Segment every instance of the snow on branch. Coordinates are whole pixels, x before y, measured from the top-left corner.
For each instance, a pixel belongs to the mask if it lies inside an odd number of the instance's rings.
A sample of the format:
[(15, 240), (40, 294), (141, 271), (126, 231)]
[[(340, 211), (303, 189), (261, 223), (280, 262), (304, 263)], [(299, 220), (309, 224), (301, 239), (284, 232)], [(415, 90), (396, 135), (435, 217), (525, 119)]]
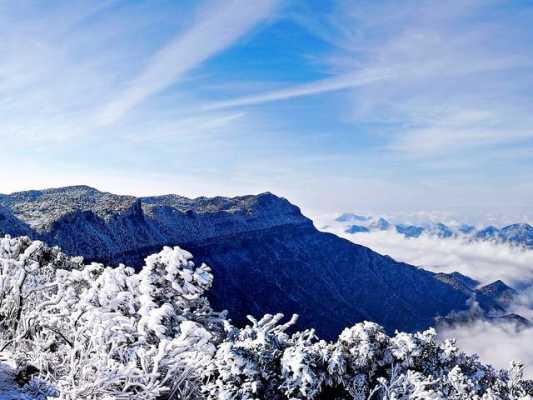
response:
[(362, 400), (453, 399), (506, 400), (531, 399), (533, 383), (525, 378), (523, 365), (514, 362), (508, 370), (497, 370), (479, 360), (477, 356), (462, 353), (452, 341), (438, 341), (434, 330), (411, 334), (398, 332), (393, 336), (387, 335), (382, 327), (372, 322), (362, 322), (345, 329), (334, 342), (321, 341), (312, 330), (296, 331), (297, 314), (287, 320), (282, 314), (266, 315), (259, 319), (249, 316), (250, 325), (235, 327), (225, 314), (213, 311), (205, 296), (214, 281), (211, 269), (206, 264), (196, 265), (190, 253), (178, 247), (167, 247), (146, 259), (145, 265), (139, 273), (123, 265), (113, 268), (96, 263), (84, 264), (81, 258), (65, 256), (58, 248), (51, 248), (40, 242), (6, 236), (0, 239), (0, 348), (7, 359), (0, 358), (0, 399), (4, 395), (29, 400), (58, 398), (66, 400), (83, 399), (104, 399), (175, 400), (179, 399), (236, 400), (299, 400)]

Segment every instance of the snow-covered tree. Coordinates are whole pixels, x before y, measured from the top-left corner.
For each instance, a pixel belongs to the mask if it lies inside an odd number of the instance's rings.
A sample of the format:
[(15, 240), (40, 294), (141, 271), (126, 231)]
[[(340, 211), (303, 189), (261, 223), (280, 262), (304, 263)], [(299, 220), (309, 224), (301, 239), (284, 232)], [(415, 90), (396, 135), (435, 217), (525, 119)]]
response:
[(433, 329), (417, 333), (397, 333), (391, 337), (376, 323), (363, 322), (345, 329), (334, 342), (319, 340), (313, 330), (295, 331), (296, 315), (284, 322), (282, 314), (267, 315), (258, 320), (250, 316), (248, 326), (236, 328), (224, 314), (213, 311), (204, 295), (212, 284), (213, 276), (208, 266), (195, 264), (190, 253), (177, 247), (168, 247), (146, 259), (145, 265), (139, 273), (123, 265), (113, 268), (98, 263), (84, 264), (81, 258), (65, 256), (60, 250), (26, 238), (7, 237), (0, 239), (0, 355), (8, 353), (11, 367), (4, 369), (0, 358), (0, 387), (18, 385), (20, 398), (31, 400), (58, 397), (65, 400), (84, 399), (118, 400), (123, 399), (156, 400), (192, 399), (251, 400), (423, 400), (452, 399), (505, 400), (532, 399), (533, 383), (525, 378), (523, 365), (515, 363), (507, 370), (497, 370), (481, 362), (477, 356), (463, 353), (452, 340), (439, 341)]
[(165, 248), (161, 253), (147, 258), (146, 265), (139, 274), (124, 266), (112, 268), (95, 263), (83, 266), (81, 259), (65, 257), (59, 250), (25, 238), (15, 239), (7, 237), (0, 241), (2, 273), (0, 282), (1, 298), (2, 348), (13, 353), (20, 363), (31, 363), (40, 371), (40, 375), (58, 388), (62, 399), (135, 398), (139, 399), (194, 397), (200, 391), (199, 370), (207, 364), (215, 350), (213, 336), (207, 328), (223, 322), (220, 316), (211, 310), (201, 294), (211, 286), (212, 274), (206, 265), (194, 266), (191, 254), (179, 248)]
[(297, 332), (288, 336), (287, 331), (294, 321), (277, 326), (283, 315), (268, 316), (259, 321), (252, 319), (253, 324), (240, 330), (233, 327), (225, 342), (219, 347), (212, 363), (206, 372), (207, 382), (204, 388), (208, 399), (295, 399), (322, 400), (329, 399), (384, 400), (491, 399), (508, 400), (529, 399), (532, 393), (531, 382), (523, 378), (523, 366), (514, 363), (510, 370), (497, 371), (479, 361), (477, 357), (460, 352), (452, 341), (439, 342), (433, 329), (414, 334), (398, 333), (390, 338), (378, 324), (367, 322), (360, 323), (343, 331), (336, 342), (328, 342), (317, 339), (313, 331)]

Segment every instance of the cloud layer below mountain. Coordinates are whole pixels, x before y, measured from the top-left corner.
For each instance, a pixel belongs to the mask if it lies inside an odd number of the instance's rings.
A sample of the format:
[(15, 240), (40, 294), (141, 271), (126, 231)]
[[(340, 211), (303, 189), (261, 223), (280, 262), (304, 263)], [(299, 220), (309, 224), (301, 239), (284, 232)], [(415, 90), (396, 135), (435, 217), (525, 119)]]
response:
[[(514, 304), (509, 307), (508, 312), (516, 313), (531, 320), (533, 319), (533, 251), (489, 242), (467, 242), (461, 239), (447, 239), (425, 236), (415, 239), (409, 239), (391, 231), (354, 234), (350, 235), (337, 231), (336, 233), (354, 242), (368, 247), (383, 254), (387, 254), (396, 259), (436, 272), (444, 272), (448, 273), (456, 271), (475, 279), (484, 285), (499, 279), (520, 290), (520, 295)], [(494, 323), (480, 321), (472, 324), (443, 329), (438, 332), (442, 338), (455, 338), (459, 347), (469, 352), (479, 354), (481, 358), (499, 368), (508, 367), (511, 360), (520, 361), (526, 364), (526, 373), (533, 377), (533, 350), (530, 345), (533, 340), (533, 328), (517, 329), (510, 324)]]
[(533, 348), (530, 346), (533, 338), (533, 328), (529, 328), (520, 330), (516, 330), (514, 326), (507, 324), (495, 324), (481, 321), (471, 325), (452, 328), (439, 332), (440, 338), (456, 338), (457, 346), (469, 352), (474, 352), (480, 355), (483, 360), (490, 363), (498, 368), (507, 368), (512, 360), (525, 363), (527, 375), (533, 376)]
[(395, 232), (387, 231), (364, 233), (351, 235), (339, 232), (335, 232), (356, 243), (369, 247), (378, 252), (389, 255), (395, 259), (419, 266), (432, 271), (449, 273), (456, 271), (476, 279), (482, 284), (487, 284), (499, 279), (512, 286), (524, 286), (533, 283), (533, 251), (489, 242), (470, 242), (460, 239), (445, 239), (427, 236), (422, 236), (417, 239), (409, 239)]

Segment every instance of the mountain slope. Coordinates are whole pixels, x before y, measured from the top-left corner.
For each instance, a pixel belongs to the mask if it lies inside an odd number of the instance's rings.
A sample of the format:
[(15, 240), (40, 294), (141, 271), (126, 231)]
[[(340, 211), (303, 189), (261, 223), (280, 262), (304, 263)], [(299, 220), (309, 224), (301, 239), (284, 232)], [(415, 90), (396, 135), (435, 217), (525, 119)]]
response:
[[(0, 233), (16, 235), (26, 228), (28, 236), (59, 246), (70, 255), (81, 255), (90, 260), (103, 261), (115, 265), (121, 262), (138, 267), (145, 256), (167, 245), (179, 245), (191, 251), (198, 261), (206, 261), (212, 266), (216, 277), (211, 299), (215, 308), (230, 310), (230, 316), (239, 323), (244, 321), (247, 314), (260, 315), (277, 312), (301, 314), (300, 328), (314, 326), (323, 337), (331, 338), (346, 326), (362, 320), (371, 320), (381, 324), (390, 331), (397, 329), (410, 331), (422, 329), (432, 324), (434, 317), (465, 309), (469, 294), (436, 278), (434, 274), (394, 260), (331, 234), (319, 232), (297, 207), (269, 193), (231, 198), (218, 197), (190, 199), (174, 195), (140, 198), (102, 193), (87, 186), (74, 187), (0, 195), (0, 206), (11, 213), (9, 223), (0, 224)], [(498, 306), (488, 303), (487, 307)]]

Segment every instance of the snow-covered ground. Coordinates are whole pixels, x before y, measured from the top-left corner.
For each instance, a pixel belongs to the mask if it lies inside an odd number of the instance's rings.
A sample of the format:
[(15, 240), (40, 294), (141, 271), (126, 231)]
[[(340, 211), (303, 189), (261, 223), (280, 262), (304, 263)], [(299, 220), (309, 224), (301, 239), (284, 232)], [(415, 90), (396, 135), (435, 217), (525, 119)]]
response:
[(36, 379), (27, 384), (20, 385), (17, 381), (17, 365), (11, 354), (6, 352), (0, 352), (0, 400), (40, 400), (53, 399), (46, 394), (54, 395), (52, 389), (48, 392), (40, 390), (39, 386), (48, 386), (45, 382), (40, 381)]

